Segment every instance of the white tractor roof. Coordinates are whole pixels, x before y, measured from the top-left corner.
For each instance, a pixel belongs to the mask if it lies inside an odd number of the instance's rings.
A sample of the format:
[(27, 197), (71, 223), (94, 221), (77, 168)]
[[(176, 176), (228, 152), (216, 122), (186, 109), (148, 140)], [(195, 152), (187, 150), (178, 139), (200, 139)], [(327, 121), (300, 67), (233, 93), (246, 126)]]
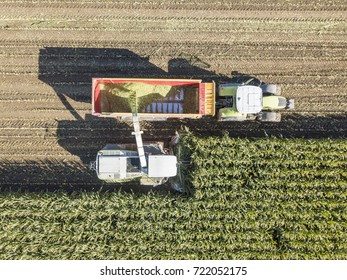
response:
[(126, 161), (126, 157), (114, 156), (100, 156), (98, 159), (98, 171), (100, 174), (111, 175), (118, 174), (119, 178), (126, 178), (126, 168), (127, 164)]
[(254, 86), (239, 86), (236, 93), (236, 108), (240, 113), (253, 114), (261, 112), (262, 108), (262, 90), (260, 87)]
[(150, 155), (148, 158), (148, 176), (151, 177), (172, 177), (177, 175), (177, 160), (176, 156), (170, 155)]

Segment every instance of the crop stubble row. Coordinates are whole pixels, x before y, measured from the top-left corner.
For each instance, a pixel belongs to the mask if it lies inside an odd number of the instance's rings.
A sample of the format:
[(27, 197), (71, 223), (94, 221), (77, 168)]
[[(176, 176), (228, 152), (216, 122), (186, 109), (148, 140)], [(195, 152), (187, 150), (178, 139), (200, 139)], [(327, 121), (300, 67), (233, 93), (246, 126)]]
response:
[[(314, 2), (307, 0), (293, 0), (282, 3), (275, 2), (272, 0), (267, 0), (255, 2), (250, 0), (246, 0), (235, 3), (224, 1), (218, 1), (212, 2), (207, 0), (198, 2), (194, 1), (185, 1), (184, 4), (169, 0), (161, 1), (148, 1), (134, 2), (129, 0), (120, 2), (109, 1), (98, 2), (92, 1), (83, 1), (84, 7), (94, 9), (107, 8), (126, 9), (148, 9), (155, 10), (165, 8), (171, 10), (202, 10), (211, 11), (215, 10), (220, 11), (226, 10), (257, 11), (261, 10), (274, 11), (278, 10), (281, 11), (307, 11), (337, 11), (346, 10), (345, 2), (342, 0), (331, 2), (322, 2), (320, 1)], [(79, 8), (80, 4), (75, 2), (63, 0), (49, 1), (40, 1), (39, 3), (35, 1), (24, 1), (2, 0), (0, 3), (5, 7), (24, 7), (28, 8), (37, 7), (68, 8)]]

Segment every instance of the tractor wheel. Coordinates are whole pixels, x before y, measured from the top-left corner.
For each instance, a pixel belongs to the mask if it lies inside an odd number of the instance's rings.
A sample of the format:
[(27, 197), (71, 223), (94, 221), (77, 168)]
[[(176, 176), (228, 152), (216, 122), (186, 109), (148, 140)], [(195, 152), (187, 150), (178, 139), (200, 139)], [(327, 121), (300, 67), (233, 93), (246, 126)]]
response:
[(280, 113), (272, 112), (262, 112), (260, 117), (259, 118), (260, 121), (263, 122), (280, 122), (281, 120), (281, 115)]
[(281, 90), (280, 86), (278, 86), (274, 84), (265, 84), (261, 85), (261, 87), (263, 91), (263, 93), (268, 94), (279, 96), (281, 94)]

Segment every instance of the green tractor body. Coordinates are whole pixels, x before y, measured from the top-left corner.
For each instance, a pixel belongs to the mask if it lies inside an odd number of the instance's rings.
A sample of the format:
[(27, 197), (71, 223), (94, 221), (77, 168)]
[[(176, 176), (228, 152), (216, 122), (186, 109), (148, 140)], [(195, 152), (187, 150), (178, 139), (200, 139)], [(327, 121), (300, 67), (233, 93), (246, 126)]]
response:
[(280, 121), (280, 115), (279, 110), (290, 109), (294, 108), (294, 101), (286, 98), (280, 95), (280, 90), (278, 86), (265, 84), (259, 86), (236, 84), (223, 84), (219, 86), (219, 104), (220, 108), (218, 114), (218, 120), (223, 121), (236, 121), (253, 120), (257, 119), (261, 121), (268, 122), (266, 121), (275, 122)]

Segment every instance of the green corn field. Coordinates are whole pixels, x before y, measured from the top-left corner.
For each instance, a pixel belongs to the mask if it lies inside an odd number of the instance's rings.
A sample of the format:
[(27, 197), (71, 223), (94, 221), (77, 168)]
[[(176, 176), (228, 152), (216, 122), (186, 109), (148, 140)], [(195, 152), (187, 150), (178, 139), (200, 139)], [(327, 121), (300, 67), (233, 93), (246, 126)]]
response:
[(0, 259), (347, 259), (347, 139), (279, 139), (275, 138), (255, 139), (235, 139), (227, 136), (200, 138), (189, 133), (183, 137), (184, 152), (190, 157), (190, 166), (186, 170), (185, 179), (192, 191), (191, 195), (170, 193), (166, 194), (154, 192), (147, 194), (126, 193), (121, 191), (109, 192), (63, 193), (39, 193), (1, 192), (0, 197)]

